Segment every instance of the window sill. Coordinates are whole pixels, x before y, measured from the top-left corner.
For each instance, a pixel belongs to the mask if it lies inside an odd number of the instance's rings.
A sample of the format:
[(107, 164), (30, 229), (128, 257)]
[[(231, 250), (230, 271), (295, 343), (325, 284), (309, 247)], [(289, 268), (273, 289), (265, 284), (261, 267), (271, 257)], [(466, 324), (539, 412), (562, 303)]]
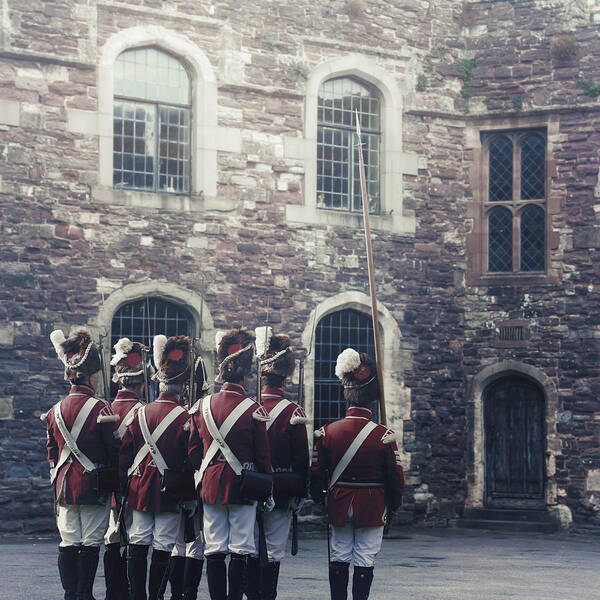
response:
[(551, 271), (546, 273), (496, 273), (470, 274), (467, 278), (467, 285), (474, 286), (493, 286), (497, 285), (508, 286), (537, 285), (555, 285), (559, 283), (559, 279), (555, 271)]

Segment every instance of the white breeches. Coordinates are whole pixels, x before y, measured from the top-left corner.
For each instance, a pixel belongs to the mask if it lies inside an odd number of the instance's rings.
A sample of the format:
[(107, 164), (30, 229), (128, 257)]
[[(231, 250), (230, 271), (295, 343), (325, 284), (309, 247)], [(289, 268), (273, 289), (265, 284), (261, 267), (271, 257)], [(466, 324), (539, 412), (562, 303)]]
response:
[[(269, 512), (265, 511), (263, 514), (264, 530), (267, 549), (268, 562), (280, 562), (284, 556), (292, 518), (292, 513), (289, 509), (283, 510), (275, 510)], [(259, 528), (257, 523), (255, 527), (255, 540), (256, 550), (255, 554), (257, 556), (259, 540)]]
[(205, 543), (205, 554), (224, 553), (232, 553), (249, 555), (255, 553), (254, 532), (256, 517), (256, 502), (251, 505), (222, 505), (216, 504), (212, 505), (204, 504), (204, 523), (203, 527)]
[(129, 544), (152, 545), (153, 549), (171, 552), (176, 542), (180, 526), (181, 517), (180, 512), (176, 513), (166, 512), (162, 513), (146, 512), (136, 510), (132, 510), (132, 522), (129, 531)]
[(351, 563), (355, 566), (366, 567), (373, 567), (376, 555), (379, 553), (381, 547), (383, 535), (383, 526), (364, 528), (354, 528), (353, 522), (347, 522), (344, 527), (338, 527), (332, 526), (330, 561)]
[[(104, 542), (106, 545), (120, 542), (120, 536), (118, 520), (118, 510), (116, 507), (110, 509), (108, 528), (104, 537)], [(131, 530), (132, 518), (132, 510), (127, 505), (123, 507), (123, 517), (127, 531)]]
[(194, 530), (197, 538), (191, 542), (185, 542), (185, 517), (182, 513), (180, 527), (176, 542), (172, 552), (172, 556), (177, 557), (187, 557), (199, 560), (202, 560), (204, 555), (204, 535), (202, 529), (202, 521), (198, 515), (194, 515), (193, 519), (194, 525)]
[(58, 505), (57, 524), (61, 538), (60, 546), (100, 546), (103, 542), (104, 535), (107, 529), (110, 509), (110, 503), (107, 499), (105, 506), (95, 505)]

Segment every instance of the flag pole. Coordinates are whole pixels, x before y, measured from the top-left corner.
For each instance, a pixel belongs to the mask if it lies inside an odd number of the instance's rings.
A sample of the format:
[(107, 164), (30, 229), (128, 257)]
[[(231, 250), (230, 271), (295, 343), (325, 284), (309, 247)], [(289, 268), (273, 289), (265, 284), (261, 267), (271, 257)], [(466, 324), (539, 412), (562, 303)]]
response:
[(379, 388), (379, 414), (381, 424), (387, 426), (387, 419), (385, 403), (384, 384), (382, 368), (382, 355), (377, 306), (374, 266), (369, 215), (369, 207), (366, 183), (365, 169), (362, 146), (361, 134), (358, 111), (355, 111), (356, 121), (356, 132), (358, 140), (359, 165), (363, 215), (369, 280), (373, 327), (375, 346), (377, 375)]

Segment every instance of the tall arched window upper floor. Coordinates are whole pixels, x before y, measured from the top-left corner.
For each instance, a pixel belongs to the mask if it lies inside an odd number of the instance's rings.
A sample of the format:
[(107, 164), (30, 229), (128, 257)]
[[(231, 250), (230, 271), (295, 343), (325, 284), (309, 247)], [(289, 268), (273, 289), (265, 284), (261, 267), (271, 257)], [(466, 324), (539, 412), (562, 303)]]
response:
[(103, 49), (98, 72), (100, 153), (99, 178), (103, 190), (109, 190), (112, 199), (130, 204), (168, 208), (184, 208), (203, 198), (216, 197), (216, 125), (217, 104), (215, 75), (208, 59), (202, 50), (184, 36), (158, 26), (140, 26), (121, 31), (108, 39)]

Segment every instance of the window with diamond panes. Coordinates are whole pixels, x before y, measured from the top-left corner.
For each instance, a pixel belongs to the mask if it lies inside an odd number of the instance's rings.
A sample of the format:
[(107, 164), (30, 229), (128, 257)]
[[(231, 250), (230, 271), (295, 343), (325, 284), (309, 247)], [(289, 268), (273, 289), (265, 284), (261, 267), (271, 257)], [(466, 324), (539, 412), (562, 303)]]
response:
[(188, 193), (190, 189), (191, 96), (190, 77), (182, 64), (172, 56), (154, 48), (142, 48), (124, 51), (116, 60), (114, 74), (113, 184), (115, 188), (136, 189), (153, 192), (176, 193)]
[(546, 269), (546, 143), (544, 135), (537, 132), (508, 132), (503, 134), (494, 134), (486, 139), (488, 158), (488, 193), (486, 211), (488, 224), (487, 248), (489, 273), (542, 272)]
[[(340, 380), (335, 376), (335, 367), (337, 356), (346, 348), (353, 348), (360, 352), (364, 352), (375, 358), (375, 351), (371, 316), (350, 308), (324, 316), (319, 322), (315, 332), (314, 427), (318, 428), (340, 418), (345, 415), (346, 407)], [(373, 405), (374, 417), (377, 421), (377, 406)]]
[(317, 207), (342, 211), (362, 211), (362, 196), (361, 192), (358, 147), (356, 132), (356, 110), (360, 121), (369, 207), (370, 212), (377, 214), (380, 210), (380, 160), (381, 130), (380, 101), (378, 91), (366, 83), (350, 77), (342, 77), (329, 80), (322, 84), (319, 91), (318, 107), (317, 156)]

